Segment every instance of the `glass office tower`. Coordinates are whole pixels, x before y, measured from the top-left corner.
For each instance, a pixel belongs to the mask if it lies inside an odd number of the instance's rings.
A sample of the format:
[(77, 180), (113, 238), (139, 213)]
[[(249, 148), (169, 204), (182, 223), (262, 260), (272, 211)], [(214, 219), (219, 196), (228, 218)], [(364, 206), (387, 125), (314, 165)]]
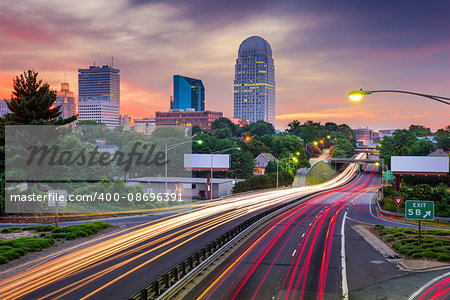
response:
[(205, 111), (205, 89), (203, 84), (201, 80), (187, 77), (179, 75), (174, 75), (173, 80), (173, 98), (170, 104), (170, 109), (181, 110), (193, 109), (196, 111)]
[(246, 119), (251, 123), (261, 120), (275, 124), (275, 85), (274, 62), (270, 44), (263, 38), (257, 36), (253, 36), (244, 40), (239, 47), (238, 56), (235, 67), (234, 94), (234, 118)]

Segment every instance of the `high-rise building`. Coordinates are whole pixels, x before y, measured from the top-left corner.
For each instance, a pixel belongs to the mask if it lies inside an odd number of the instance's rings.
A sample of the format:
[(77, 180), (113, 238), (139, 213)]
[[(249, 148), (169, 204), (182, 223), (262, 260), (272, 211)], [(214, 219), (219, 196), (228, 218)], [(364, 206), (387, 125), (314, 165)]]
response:
[(234, 94), (234, 118), (242, 118), (247, 120), (251, 123), (261, 120), (275, 124), (275, 76), (274, 61), (272, 57), (272, 50), (270, 44), (264, 39), (257, 36), (251, 36), (243, 41), (239, 47), (238, 56), (235, 67)]
[(189, 109), (193, 109), (196, 111), (205, 111), (205, 89), (203, 84), (201, 80), (187, 77), (179, 75), (174, 75), (173, 80), (173, 98), (170, 103), (170, 109), (184, 110)]
[(111, 102), (120, 103), (120, 70), (104, 64), (102, 67), (93, 65), (86, 69), (78, 69), (79, 98), (79, 102), (94, 100), (111, 101)]
[(7, 113), (11, 113), (11, 112), (7, 106), (7, 101), (10, 101), (8, 100), (0, 100), (0, 117), (2, 117)]
[(119, 126), (120, 90), (120, 70), (104, 64), (102, 67), (93, 65), (86, 69), (79, 69), (78, 80), (79, 97), (78, 106), (78, 120), (91, 120), (103, 123), (110, 127)]
[(57, 92), (57, 98), (54, 104), (55, 107), (60, 107), (61, 115), (60, 117), (65, 119), (66, 118), (70, 117), (76, 114), (75, 100), (73, 96), (73, 91), (72, 93), (69, 89), (69, 83), (61, 83), (61, 87), (60, 91)]

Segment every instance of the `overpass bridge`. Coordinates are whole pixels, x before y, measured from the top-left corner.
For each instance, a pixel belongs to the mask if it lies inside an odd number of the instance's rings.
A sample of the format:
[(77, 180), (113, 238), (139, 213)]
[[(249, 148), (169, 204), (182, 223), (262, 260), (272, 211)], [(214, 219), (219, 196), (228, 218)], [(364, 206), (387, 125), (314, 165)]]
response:
[(330, 158), (328, 159), (332, 162), (339, 163), (375, 163), (380, 162), (380, 159), (378, 158)]

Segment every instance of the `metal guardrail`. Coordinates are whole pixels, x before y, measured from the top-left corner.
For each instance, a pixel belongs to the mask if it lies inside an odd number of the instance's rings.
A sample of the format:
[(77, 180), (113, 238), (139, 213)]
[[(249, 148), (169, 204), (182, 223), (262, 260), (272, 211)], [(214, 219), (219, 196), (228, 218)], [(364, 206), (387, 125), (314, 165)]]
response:
[(138, 292), (129, 298), (130, 300), (165, 299), (170, 299), (182, 289), (188, 283), (225, 252), (239, 241), (240, 239), (262, 223), (276, 215), (298, 204), (298, 202), (307, 197), (321, 192), (317, 192), (282, 204), (260, 213), (248, 219), (203, 247), (192, 255), (182, 261), (167, 272), (163, 274)]

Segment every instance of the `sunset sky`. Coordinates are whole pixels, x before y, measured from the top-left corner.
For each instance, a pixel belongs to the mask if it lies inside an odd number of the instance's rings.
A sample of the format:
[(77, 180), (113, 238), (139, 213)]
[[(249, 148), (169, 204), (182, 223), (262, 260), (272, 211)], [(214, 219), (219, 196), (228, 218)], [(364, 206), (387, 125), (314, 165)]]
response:
[(98, 65), (109, 64), (113, 55), (115, 67), (121, 69), (121, 113), (135, 118), (153, 116), (156, 110), (168, 110), (173, 75), (178, 74), (202, 79), (206, 89), (206, 108), (224, 112), (224, 116), (232, 116), (234, 67), (239, 45), (248, 36), (258, 35), (266, 39), (272, 47), (275, 64), (277, 129), (284, 129), (292, 119), (344, 123), (352, 127), (391, 128), (403, 128), (413, 124), (423, 124), (435, 130), (450, 124), (450, 111), (449, 106), (418, 97), (394, 94), (380, 94), (368, 96), (360, 103), (349, 103), (347, 93), (354, 89), (399, 89), (450, 97), (450, 2), (430, 0), (370, 0), (222, 1), (200, 0), (180, 1), (176, 0), (156, 1), (97, 0), (77, 1), (45, 0), (21, 0), (0, 2), (0, 99), (10, 98), (13, 77), (31, 67), (56, 90), (66, 74), (71, 89), (77, 95), (77, 69), (90, 66), (95, 61)]

